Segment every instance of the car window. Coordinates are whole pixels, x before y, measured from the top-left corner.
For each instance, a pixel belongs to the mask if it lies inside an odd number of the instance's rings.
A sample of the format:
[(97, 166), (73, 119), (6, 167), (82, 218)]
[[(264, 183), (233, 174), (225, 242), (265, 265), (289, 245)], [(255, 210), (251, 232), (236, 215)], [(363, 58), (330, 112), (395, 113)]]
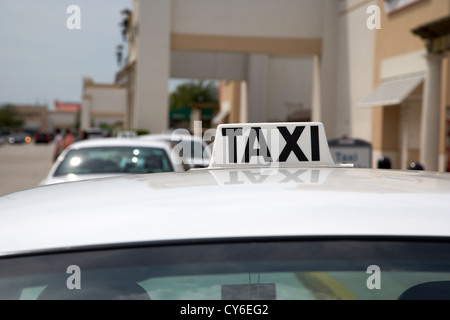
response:
[(405, 297), (426, 299), (430, 294), (424, 287), (441, 286), (439, 293), (450, 297), (450, 243), (437, 241), (383, 240), (302, 240), (278, 240), (233, 242), (229, 243), (166, 244), (159, 246), (145, 246), (114, 249), (99, 249), (66, 253), (52, 253), (30, 256), (0, 258), (0, 299), (120, 299), (205, 300), (274, 299), (283, 300), (300, 299), (304, 300), (329, 299), (400, 299)]
[(94, 147), (70, 150), (56, 170), (54, 176), (60, 176), (70, 174), (88, 174), (111, 173), (145, 173), (170, 172), (174, 170), (167, 154), (164, 149), (145, 147)]

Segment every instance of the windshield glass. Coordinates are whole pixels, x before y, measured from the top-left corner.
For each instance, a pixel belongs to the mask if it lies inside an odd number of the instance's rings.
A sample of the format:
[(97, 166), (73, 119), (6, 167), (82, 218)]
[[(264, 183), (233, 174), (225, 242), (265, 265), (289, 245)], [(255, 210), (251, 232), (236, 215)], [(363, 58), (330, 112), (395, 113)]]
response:
[(54, 176), (60, 176), (70, 174), (88, 174), (111, 173), (145, 173), (168, 172), (174, 171), (172, 165), (164, 149), (144, 147), (94, 147), (92, 148), (74, 149), (67, 154), (56, 170)]
[(275, 299), (281, 300), (352, 299), (435, 299), (441, 294), (450, 299), (450, 242), (343, 240), (329, 241), (285, 241), (215, 243), (180, 245), (170, 245), (87, 251), (0, 259), (0, 299), (127, 299), (137, 298), (159, 300), (182, 300)]

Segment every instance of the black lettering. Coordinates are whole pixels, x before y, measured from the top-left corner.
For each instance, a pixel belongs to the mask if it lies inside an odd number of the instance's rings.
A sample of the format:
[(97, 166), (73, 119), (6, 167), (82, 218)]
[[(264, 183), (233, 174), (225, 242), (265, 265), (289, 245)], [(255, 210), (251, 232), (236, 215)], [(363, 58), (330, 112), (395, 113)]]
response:
[(320, 161), (320, 155), (319, 136), (319, 127), (317, 126), (311, 126), (311, 147), (312, 157), (312, 161)]
[[(245, 163), (249, 163), (251, 157), (256, 156), (263, 156), (266, 162), (271, 162), (271, 156), (266, 141), (261, 133), (261, 127), (252, 127), (250, 130), (249, 138), (248, 138), (245, 150), (243, 162)], [(254, 148), (255, 140), (259, 140), (258, 141), (260, 148), (256, 149)]]
[(243, 130), (241, 129), (243, 128), (222, 128), (222, 135), (228, 137), (228, 142), (229, 146), (228, 150), (229, 154), (229, 162), (232, 163), (237, 163), (237, 141), (236, 137), (242, 135)]
[(282, 135), (286, 142), (286, 145), (282, 151), (279, 158), (278, 162), (286, 162), (291, 152), (295, 152), (294, 153), (299, 161), (308, 161), (308, 160), (297, 143), (297, 142), (305, 127), (304, 126), (300, 126), (295, 128), (294, 132), (291, 135), (286, 127), (277, 127)]

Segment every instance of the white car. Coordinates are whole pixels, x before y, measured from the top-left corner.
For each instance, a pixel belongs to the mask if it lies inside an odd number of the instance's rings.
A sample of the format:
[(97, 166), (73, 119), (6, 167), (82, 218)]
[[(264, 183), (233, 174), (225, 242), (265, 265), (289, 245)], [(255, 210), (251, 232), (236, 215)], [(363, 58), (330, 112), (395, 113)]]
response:
[(92, 139), (79, 141), (72, 144), (64, 150), (55, 162), (44, 180), (38, 184), (42, 185), (107, 177), (111, 176), (160, 172), (185, 171), (182, 166), (172, 161), (170, 144), (161, 142), (139, 141), (134, 139), (120, 138), (103, 138), (99, 139)]
[[(445, 173), (352, 168), (352, 164), (335, 164), (331, 157), (322, 123), (273, 123), (269, 124), (239, 124), (218, 126), (210, 167), (182, 172), (127, 176), (47, 186), (0, 196), (0, 299), (95, 299), (228, 300), (199, 310), (203, 302), (165, 310), (167, 316), (202, 314), (204, 316), (258, 313), (277, 318), (277, 313), (268, 300), (361, 299), (450, 299), (450, 175)], [(244, 303), (226, 301), (243, 299)]]
[(199, 137), (188, 134), (181, 134), (174, 132), (175, 133), (157, 134), (147, 134), (138, 136), (139, 139), (151, 141), (164, 141), (171, 144), (172, 148), (172, 155), (180, 160), (177, 162), (181, 162), (184, 166), (186, 170), (193, 168), (204, 168), (209, 166), (211, 155), (212, 144), (209, 144)]

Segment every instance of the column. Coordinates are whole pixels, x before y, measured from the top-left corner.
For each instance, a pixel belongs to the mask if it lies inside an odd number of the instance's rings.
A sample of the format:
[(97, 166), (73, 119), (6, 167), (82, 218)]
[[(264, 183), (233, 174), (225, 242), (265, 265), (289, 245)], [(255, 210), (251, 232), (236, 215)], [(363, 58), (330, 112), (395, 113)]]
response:
[(139, 0), (137, 3), (137, 16), (136, 21), (138, 30), (136, 35), (137, 47), (137, 58), (135, 78), (135, 84), (134, 117), (133, 121), (134, 125), (134, 129), (146, 129), (153, 133), (160, 133), (168, 129), (169, 121), (168, 85), (170, 70), (170, 57), (171, 53), (170, 48), (171, 24), (171, 0)]
[(409, 140), (408, 136), (409, 136), (408, 132), (409, 114), (409, 107), (408, 102), (404, 102), (400, 107), (401, 107), (400, 125), (401, 135), (401, 146), (400, 167), (402, 170), (406, 170), (409, 164), (408, 162), (409, 160)]
[(313, 82), (312, 95), (311, 120), (315, 122), (322, 122), (321, 103), (320, 96), (321, 92), (320, 87), (320, 57), (316, 54), (313, 58)]
[(247, 82), (245, 81), (241, 81), (241, 85), (240, 94), (241, 92), (240, 99), (240, 113), (239, 118), (241, 123), (247, 123), (248, 121), (248, 100), (247, 93), (248, 89)]
[(80, 128), (84, 130), (90, 128), (91, 126), (91, 99), (90, 95), (84, 94), (82, 98), (81, 111)]
[(440, 121), (441, 97), (441, 81), (442, 59), (441, 55), (430, 53), (426, 55), (428, 70), (425, 85), (421, 117), (420, 140), (420, 161), (424, 166), (426, 171), (437, 171), (438, 169)]
[(267, 122), (267, 109), (268, 105), (267, 100), (267, 91), (269, 71), (268, 72), (269, 56), (266, 54), (249, 54), (248, 84), (248, 121), (256, 123), (261, 122)]

